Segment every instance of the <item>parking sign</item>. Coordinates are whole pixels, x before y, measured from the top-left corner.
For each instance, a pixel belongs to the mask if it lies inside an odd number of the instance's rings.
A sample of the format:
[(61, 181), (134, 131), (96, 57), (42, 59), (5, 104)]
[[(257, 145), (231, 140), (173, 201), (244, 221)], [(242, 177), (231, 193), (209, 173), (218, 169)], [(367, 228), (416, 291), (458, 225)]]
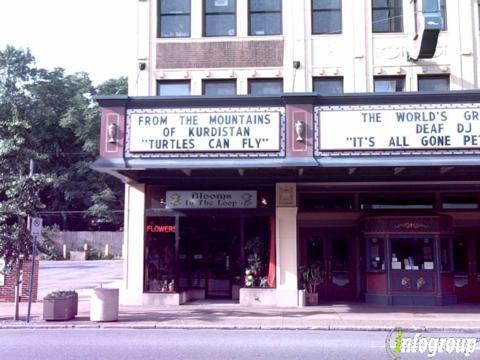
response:
[(32, 218), (31, 221), (31, 235), (36, 236), (37, 236), (41, 235), (42, 225), (42, 219), (40, 218)]

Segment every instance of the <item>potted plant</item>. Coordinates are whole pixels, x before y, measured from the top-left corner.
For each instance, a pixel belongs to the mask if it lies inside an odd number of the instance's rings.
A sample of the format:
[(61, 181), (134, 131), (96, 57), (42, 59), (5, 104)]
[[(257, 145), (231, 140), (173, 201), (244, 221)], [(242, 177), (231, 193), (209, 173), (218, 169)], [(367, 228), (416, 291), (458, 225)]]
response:
[(318, 305), (318, 294), (317, 289), (318, 285), (324, 281), (324, 272), (319, 262), (315, 262), (308, 266), (304, 266), (300, 267), (300, 271), (303, 287), (306, 291), (305, 297), (305, 301), (306, 305)]
[(76, 315), (78, 311), (78, 294), (74, 291), (55, 291), (46, 295), (43, 299), (43, 319), (49, 321), (68, 320), (73, 319)]

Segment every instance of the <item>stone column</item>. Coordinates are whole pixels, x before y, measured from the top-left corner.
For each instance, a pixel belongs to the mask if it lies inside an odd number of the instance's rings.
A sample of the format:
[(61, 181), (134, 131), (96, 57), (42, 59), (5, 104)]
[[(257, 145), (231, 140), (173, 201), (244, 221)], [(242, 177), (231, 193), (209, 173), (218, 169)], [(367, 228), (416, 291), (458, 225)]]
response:
[(277, 300), (277, 306), (284, 307), (294, 307), (298, 306), (297, 260), (297, 217), (296, 194), (296, 184), (292, 183), (280, 183), (276, 185), (276, 256)]
[(124, 263), (124, 285), (121, 292), (121, 303), (128, 305), (141, 305), (143, 300), (144, 258), (144, 230), (145, 198), (145, 184), (126, 184), (125, 191), (125, 222), (123, 251)]

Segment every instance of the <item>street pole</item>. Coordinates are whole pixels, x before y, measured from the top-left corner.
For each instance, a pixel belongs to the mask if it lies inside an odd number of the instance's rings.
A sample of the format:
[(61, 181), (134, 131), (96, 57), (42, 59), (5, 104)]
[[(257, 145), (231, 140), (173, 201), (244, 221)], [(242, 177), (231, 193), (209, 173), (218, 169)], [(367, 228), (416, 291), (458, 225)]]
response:
[(29, 323), (30, 319), (33, 288), (34, 277), (35, 273), (35, 265), (36, 251), (37, 235), (33, 235), (33, 239), (32, 260), (30, 276), (29, 283), (29, 297), (27, 313), (27, 323)]
[[(32, 298), (33, 283), (35, 271), (36, 244), (37, 239), (37, 235), (33, 235), (32, 252), (32, 260), (30, 276), (29, 283), (29, 297), (27, 313), (27, 323), (31, 322), (30, 321), (31, 308)], [(34, 163), (33, 159), (30, 159), (29, 168), (29, 177), (33, 177), (34, 167)], [(32, 228), (31, 223), (31, 219), (29, 215), (27, 219), (28, 224), (28, 228), (30, 229)]]

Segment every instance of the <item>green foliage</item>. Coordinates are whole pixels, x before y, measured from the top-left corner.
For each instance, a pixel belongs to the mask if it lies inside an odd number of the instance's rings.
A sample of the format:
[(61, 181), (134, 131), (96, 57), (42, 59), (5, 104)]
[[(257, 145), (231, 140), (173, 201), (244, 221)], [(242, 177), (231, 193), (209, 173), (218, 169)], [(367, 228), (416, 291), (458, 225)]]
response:
[(59, 245), (57, 245), (53, 239), (54, 234), (59, 231), (57, 226), (53, 227), (45, 227), (42, 232), (42, 241), (38, 245), (38, 249), (42, 259), (45, 260), (56, 260), (63, 259), (63, 254), (62, 250)]
[[(59, 212), (65, 211), (84, 212), (82, 221), (90, 226), (81, 230), (95, 229), (106, 224), (121, 226), (123, 219), (111, 211), (123, 209), (123, 185), (115, 178), (91, 170), (90, 165), (98, 155), (98, 149), (100, 129), (100, 116), (99, 109), (92, 96), (98, 94), (126, 93), (127, 83), (126, 78), (111, 79), (95, 88), (87, 73), (66, 74), (62, 68), (50, 70), (36, 68), (30, 51), (7, 46), (0, 54), (0, 212), (7, 210), (21, 216), (43, 209)], [(30, 180), (25, 180), (31, 158), (35, 161), (35, 176)], [(0, 226), (6, 221), (13, 222), (11, 216), (0, 215)], [(26, 195), (14, 201), (14, 197), (25, 191)], [(24, 208), (29, 201), (33, 204), (27, 209), (22, 209), (20, 202)]]
[(323, 271), (320, 262), (316, 262), (308, 266), (301, 266), (299, 269), (300, 277), (303, 284), (303, 288), (310, 293), (317, 293), (317, 286), (324, 281), (325, 272)]
[(47, 294), (47, 295), (43, 298), (47, 300), (58, 299), (64, 299), (74, 297), (78, 297), (78, 293), (76, 291), (72, 290), (57, 290), (59, 291), (54, 291)]

